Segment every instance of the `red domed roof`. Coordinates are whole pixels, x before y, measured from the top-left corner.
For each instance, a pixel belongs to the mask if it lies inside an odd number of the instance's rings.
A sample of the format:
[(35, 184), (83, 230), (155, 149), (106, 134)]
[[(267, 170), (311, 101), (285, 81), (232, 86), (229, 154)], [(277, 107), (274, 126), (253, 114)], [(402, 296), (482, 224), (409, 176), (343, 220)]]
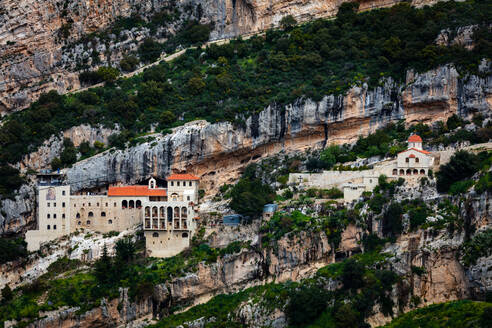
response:
[(413, 135), (411, 135), (408, 140), (408, 142), (420, 142), (420, 143), (422, 142), (422, 138), (419, 136), (415, 134)]

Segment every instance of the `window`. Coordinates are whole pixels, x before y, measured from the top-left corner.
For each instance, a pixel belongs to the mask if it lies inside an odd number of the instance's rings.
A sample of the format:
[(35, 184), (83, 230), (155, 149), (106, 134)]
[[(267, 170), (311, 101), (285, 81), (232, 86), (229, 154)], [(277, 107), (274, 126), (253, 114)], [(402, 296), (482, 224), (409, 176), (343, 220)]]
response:
[(62, 219), (65, 219), (65, 214), (63, 212), (62, 216)]
[(415, 159), (416, 164), (417, 163), (419, 163), (419, 159), (417, 156)]
[(88, 215), (88, 217), (93, 217), (94, 216), (93, 212), (89, 212)]
[(53, 230), (56, 230), (56, 225), (53, 225)]
[(88, 219), (86, 222), (87, 225), (90, 225), (91, 223), (90, 219), (89, 221)]
[(192, 186), (192, 182), (190, 180), (189, 185), (190, 186)]
[(180, 182), (178, 180), (177, 182), (177, 186), (179, 187), (180, 186)]
[(153, 235), (154, 239), (155, 238), (159, 237), (159, 233), (158, 232), (154, 232)]
[(108, 221), (108, 224), (112, 224), (113, 222), (110, 218)]
[(171, 186), (174, 186), (174, 181), (171, 181)]
[(105, 212), (101, 212), (101, 216), (104, 217), (106, 216), (106, 213)]
[(188, 233), (182, 233), (182, 238), (188, 238)]
[(50, 214), (47, 214), (47, 218), (49, 219), (50, 218)]
[(63, 189), (62, 194), (64, 197), (66, 194), (66, 193)]
[(76, 216), (76, 218), (80, 218), (80, 213), (77, 213)]
[(409, 158), (408, 157), (405, 159), (406, 163), (409, 163)]
[(123, 200), (122, 203), (122, 208), (127, 208), (128, 207), (128, 203), (127, 200)]
[(53, 207), (56, 207), (56, 202), (54, 202), (53, 205)]
[(47, 225), (47, 230), (50, 230), (50, 225)]
[(108, 207), (108, 203), (106, 201), (105, 206)]
[(78, 225), (81, 225), (81, 221), (78, 221)]
[(48, 201), (47, 206), (48, 207), (50, 207), (50, 203)]
[(190, 201), (190, 196), (187, 196), (187, 200)]
[(91, 205), (90, 201), (88, 204), (89, 208)]
[(115, 203), (114, 201), (114, 207), (118, 206), (117, 205), (116, 201)]
[(56, 214), (53, 214), (53, 218), (56, 219)]
[(64, 209), (66, 205), (65, 202), (62, 202), (62, 206)]
[(99, 207), (99, 203), (97, 203), (96, 206)]
[(76, 204), (74, 204), (74, 207), (76, 207)]

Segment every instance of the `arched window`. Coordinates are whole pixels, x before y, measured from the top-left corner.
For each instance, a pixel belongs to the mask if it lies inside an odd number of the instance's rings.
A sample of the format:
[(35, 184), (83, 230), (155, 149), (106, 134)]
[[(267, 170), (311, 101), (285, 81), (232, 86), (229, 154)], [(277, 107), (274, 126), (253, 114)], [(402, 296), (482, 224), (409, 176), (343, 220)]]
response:
[(145, 208), (145, 215), (146, 217), (150, 217), (150, 207), (148, 206), (146, 207)]
[(78, 221), (78, 225), (81, 225), (81, 221)]
[(127, 200), (123, 200), (122, 203), (122, 208), (127, 208), (128, 207), (128, 203)]
[(101, 212), (101, 216), (104, 217), (106, 216), (106, 214), (103, 210), (103, 212)]
[(137, 200), (136, 202), (136, 206), (137, 208), (141, 208), (142, 206), (142, 204), (140, 200)]
[(112, 224), (113, 222), (110, 218), (108, 221), (108, 224)]
[(425, 176), (425, 171), (426, 170), (422, 169), (420, 170), (420, 174), (424, 174)]
[(183, 218), (187, 218), (187, 209), (186, 207), (182, 207), (181, 210), (181, 217)]
[(152, 209), (152, 216), (153, 218), (157, 218), (158, 216), (158, 209), (155, 205)]
[(77, 219), (80, 218), (80, 213), (77, 213), (76, 216)]
[(180, 185), (180, 181), (177, 181), (177, 185), (179, 188)]
[(159, 209), (159, 214), (160, 218), (165, 218), (165, 208), (161, 206)]
[(416, 169), (413, 170), (413, 175), (418, 175), (418, 170)]
[(173, 220), (173, 211), (172, 207), (168, 207), (167, 210), (167, 218), (169, 222)]
[(178, 194), (177, 193), (173, 193), (171, 196), (172, 201), (177, 201), (178, 199)]
[(105, 206), (108, 207), (108, 203), (106, 201)]
[(415, 159), (416, 164), (417, 163), (419, 163), (419, 159), (417, 156)]
[(117, 207), (117, 203), (115, 201), (114, 203), (114, 207)]
[(130, 200), (129, 203), (129, 208), (132, 209), (135, 207), (134, 204), (134, 200)]
[(50, 219), (50, 214), (47, 214), (47, 218)]
[(188, 238), (188, 233), (182, 233), (182, 238)]
[(393, 175), (397, 175), (398, 174), (398, 170), (397, 169), (393, 169)]
[(53, 218), (56, 219), (56, 214), (53, 214)]
[(56, 225), (53, 225), (53, 230), (56, 230)]
[(404, 175), (404, 170), (402, 169), (400, 169), (399, 175)]
[(405, 160), (406, 163), (409, 163), (409, 159), (408, 156)]
[(62, 206), (64, 209), (66, 205), (65, 202), (62, 202)]
[(159, 237), (159, 233), (158, 232), (154, 232), (152, 236), (155, 238)]
[(47, 230), (50, 230), (51, 229), (50, 225), (47, 225)]
[(88, 217), (93, 217), (94, 216), (93, 212), (89, 212), (88, 215)]
[(411, 175), (411, 169), (407, 169), (406, 174), (407, 175)]
[(190, 180), (189, 184), (190, 188), (192, 186), (192, 182)]
[(62, 216), (62, 219), (65, 219), (65, 214), (63, 212)]
[(175, 207), (174, 210), (174, 218), (179, 218), (180, 214), (180, 210), (179, 207)]
[(91, 223), (90, 219), (89, 221), (88, 219), (86, 222), (87, 225), (90, 225)]
[(66, 194), (66, 192), (64, 191), (62, 191), (62, 195), (65, 196)]

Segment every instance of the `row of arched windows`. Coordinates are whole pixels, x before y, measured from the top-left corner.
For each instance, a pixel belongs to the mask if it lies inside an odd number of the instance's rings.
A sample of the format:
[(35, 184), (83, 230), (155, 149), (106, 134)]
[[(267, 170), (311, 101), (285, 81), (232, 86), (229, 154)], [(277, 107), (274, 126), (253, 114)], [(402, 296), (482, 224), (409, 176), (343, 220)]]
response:
[[(94, 217), (94, 213), (91, 211), (89, 212), (88, 213), (88, 217), (90, 218)], [(100, 215), (102, 217), (106, 217), (106, 214), (103, 210)], [(80, 213), (77, 213), (76, 216), (77, 220), (79, 218), (81, 218), (81, 217)]]
[[(86, 222), (86, 225), (90, 225), (91, 223), (90, 219), (89, 221), (88, 219)], [(113, 222), (110, 218), (108, 221), (108, 224), (112, 224)], [(82, 221), (78, 221), (77, 223), (78, 225), (82, 225)]]
[(415, 169), (405, 169), (407, 170), (402, 169), (398, 170), (399, 169), (393, 169), (393, 175), (398, 175), (402, 176), (407, 175), (425, 175), (426, 173), (424, 169), (419, 169), (421, 170)]
[[(172, 220), (174, 216), (174, 218), (187, 218), (187, 212), (188, 212), (186, 207), (181, 207), (181, 209), (178, 207), (167, 207), (167, 216), (168, 220)], [(151, 213), (152, 213), (152, 217), (155, 218), (159, 217), (161, 218), (165, 218), (166, 208), (162, 206), (158, 208), (157, 206), (152, 207), (148, 206), (146, 207), (145, 208), (145, 217), (151, 217)]]
[[(154, 238), (158, 238), (159, 237), (159, 233), (158, 232), (154, 232), (153, 235)], [(184, 232), (183, 234), (182, 232), (182, 238), (188, 238), (188, 233)]]
[(136, 207), (137, 208), (141, 208), (142, 206), (141, 200), (133, 201), (135, 200), (123, 200), (122, 203), (122, 208), (125, 209), (127, 208), (132, 209)]

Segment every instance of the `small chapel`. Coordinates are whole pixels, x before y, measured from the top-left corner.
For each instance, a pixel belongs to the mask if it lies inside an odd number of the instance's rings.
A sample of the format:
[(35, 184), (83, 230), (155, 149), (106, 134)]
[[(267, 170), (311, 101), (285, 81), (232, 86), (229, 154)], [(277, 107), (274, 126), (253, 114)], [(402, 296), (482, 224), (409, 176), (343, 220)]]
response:
[(427, 175), (429, 171), (434, 165), (434, 156), (429, 152), (423, 149), (422, 145), (423, 143), (422, 138), (415, 133), (408, 138), (408, 149), (399, 153), (397, 156), (396, 167), (392, 170), (393, 176), (417, 176), (419, 177)]

